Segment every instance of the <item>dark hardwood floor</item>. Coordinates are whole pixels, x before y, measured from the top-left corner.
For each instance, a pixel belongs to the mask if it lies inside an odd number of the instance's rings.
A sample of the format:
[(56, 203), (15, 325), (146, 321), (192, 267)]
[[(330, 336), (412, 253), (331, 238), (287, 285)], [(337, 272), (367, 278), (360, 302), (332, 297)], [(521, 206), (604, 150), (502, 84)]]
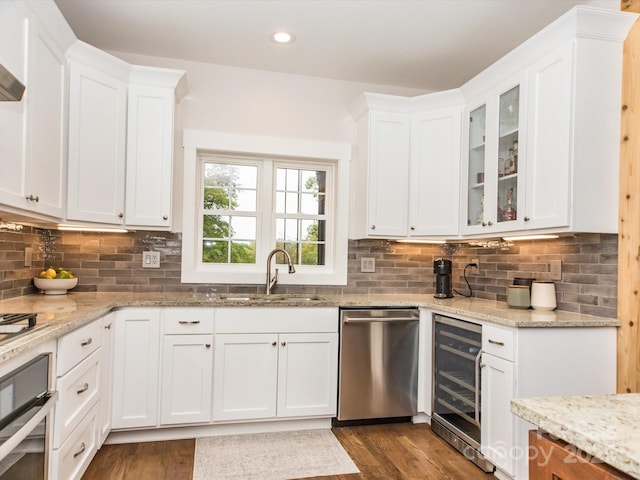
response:
[[(495, 478), (484, 473), (432, 432), (427, 424), (392, 424), (333, 428), (333, 432), (358, 467), (361, 473), (355, 474), (320, 477), (324, 480), (403, 479), (472, 480), (488, 480)], [(192, 480), (195, 440), (180, 440), (119, 445), (104, 445), (97, 454), (82, 480)]]

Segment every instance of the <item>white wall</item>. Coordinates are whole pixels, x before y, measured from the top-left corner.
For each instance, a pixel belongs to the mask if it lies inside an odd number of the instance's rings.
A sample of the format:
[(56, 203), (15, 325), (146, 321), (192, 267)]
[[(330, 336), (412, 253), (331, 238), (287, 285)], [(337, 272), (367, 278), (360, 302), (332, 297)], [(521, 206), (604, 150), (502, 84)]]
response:
[(182, 69), (186, 71), (188, 94), (179, 105), (176, 126), (176, 145), (174, 159), (174, 224), (177, 231), (181, 231), (182, 189), (182, 129), (211, 130), (313, 140), (353, 143), (354, 124), (346, 109), (364, 91), (411, 96), (420, 95), (429, 92), (414, 89), (350, 82), (314, 77), (278, 73), (173, 59), (143, 56), (118, 52), (109, 52), (132, 64)]

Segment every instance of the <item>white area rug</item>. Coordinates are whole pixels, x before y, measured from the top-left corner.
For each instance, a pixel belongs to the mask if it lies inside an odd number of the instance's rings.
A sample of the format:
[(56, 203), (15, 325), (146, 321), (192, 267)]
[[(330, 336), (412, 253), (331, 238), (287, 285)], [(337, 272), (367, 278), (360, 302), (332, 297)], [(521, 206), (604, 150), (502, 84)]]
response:
[(225, 436), (198, 438), (196, 441), (193, 480), (249, 479), (262, 480), (285, 480), (318, 476), (358, 473), (358, 469), (331, 431), (327, 429)]

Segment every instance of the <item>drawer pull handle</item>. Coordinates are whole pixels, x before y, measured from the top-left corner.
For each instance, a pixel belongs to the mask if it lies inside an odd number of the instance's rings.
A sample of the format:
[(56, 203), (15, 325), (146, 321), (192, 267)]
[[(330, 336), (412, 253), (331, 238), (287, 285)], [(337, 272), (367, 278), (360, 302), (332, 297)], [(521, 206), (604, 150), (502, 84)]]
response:
[(111, 324), (110, 324), (108, 325), (107, 325), (104, 327), (106, 330), (110, 330), (111, 328)]
[(490, 339), (488, 339), (488, 342), (492, 344), (500, 346), (504, 346), (505, 345), (504, 342), (494, 340)]
[(92, 339), (91, 337), (87, 339), (83, 341), (82, 341), (80, 345), (84, 347), (84, 346), (88, 346), (88, 345), (92, 344)]
[(74, 459), (75, 458), (82, 454), (86, 449), (86, 446), (84, 442), (82, 442), (79, 450), (73, 454)]
[(89, 385), (88, 383), (84, 383), (84, 384), (78, 391), (77, 389), (77, 394), (79, 395), (85, 392), (89, 389)]
[(189, 321), (181, 320), (177, 323), (181, 324), (185, 325), (185, 324), (189, 325), (193, 325), (198, 324), (201, 322), (197, 320), (193, 321)]

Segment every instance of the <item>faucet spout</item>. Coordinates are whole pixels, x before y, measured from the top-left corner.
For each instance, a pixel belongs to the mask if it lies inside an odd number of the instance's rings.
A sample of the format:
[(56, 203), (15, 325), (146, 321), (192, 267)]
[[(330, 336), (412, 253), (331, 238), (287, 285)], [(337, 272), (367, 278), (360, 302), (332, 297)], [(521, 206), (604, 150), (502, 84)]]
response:
[(278, 268), (275, 269), (275, 274), (271, 277), (271, 264), (273, 256), (280, 252), (284, 254), (286, 259), (288, 263), (288, 273), (290, 274), (295, 273), (295, 268), (293, 264), (292, 260), (288, 252), (284, 249), (280, 248), (276, 248), (270, 252), (267, 258), (267, 263), (266, 284), (265, 291), (266, 295), (270, 295), (273, 288), (277, 282), (278, 276)]

